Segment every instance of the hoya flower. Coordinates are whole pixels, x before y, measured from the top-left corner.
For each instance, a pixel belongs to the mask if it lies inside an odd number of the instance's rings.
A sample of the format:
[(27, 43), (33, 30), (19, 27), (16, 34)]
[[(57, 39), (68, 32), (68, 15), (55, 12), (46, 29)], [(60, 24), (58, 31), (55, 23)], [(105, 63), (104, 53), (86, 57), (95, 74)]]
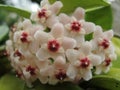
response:
[[(78, 73), (81, 77), (82, 78), (86, 80), (88, 80), (92, 78), (92, 74), (91, 70), (93, 67), (94, 66), (101, 64), (102, 60), (100, 59), (103, 59), (99, 56), (91, 53), (91, 47), (93, 47), (89, 44), (91, 43), (85, 42), (82, 46), (80, 50), (68, 49), (66, 52), (67, 59), (69, 60), (70, 64), (68, 69), (67, 74), (71, 79), (74, 79), (77, 75)], [(86, 48), (87, 46), (87, 50)]]
[(81, 43), (85, 41), (84, 38), (85, 34), (89, 34), (93, 32), (95, 29), (95, 25), (93, 23), (84, 21), (84, 13), (85, 11), (81, 8), (77, 8), (73, 14), (73, 15), (74, 16), (70, 17), (65, 14), (61, 14), (59, 15), (60, 23), (61, 21), (64, 25), (65, 23), (65, 29), (66, 27), (65, 34), (68, 36), (73, 38), (77, 41), (77, 45), (79, 48), (80, 44)]
[(48, 0), (42, 0), (41, 2), (41, 6), (39, 10), (38, 8), (38, 11), (33, 13), (31, 16), (31, 19), (34, 21), (42, 23), (46, 23), (45, 22), (49, 25), (50, 23), (49, 22), (55, 23), (56, 21), (57, 23), (57, 19), (56, 19), (52, 17), (56, 17), (56, 15), (59, 11), (63, 5), (62, 4), (60, 1), (57, 1), (51, 5)]
[(36, 32), (35, 36), (34, 36), (36, 40), (40, 43), (41, 46), (37, 52), (36, 55), (39, 59), (40, 60), (44, 60), (49, 58), (53, 58), (54, 59), (58, 56), (64, 56), (64, 50), (68, 48), (74, 48), (76, 45), (75, 46), (76, 42), (74, 39), (65, 37), (63, 35), (64, 30), (62, 29), (64, 29), (62, 25), (63, 24), (58, 23), (54, 25), (51, 31), (51, 33), (48, 33), (41, 31)]
[(97, 50), (96, 54), (97, 53), (104, 53), (108, 55), (108, 57), (115, 60), (116, 58), (116, 56), (114, 52), (115, 52), (114, 47), (111, 41), (111, 39), (113, 36), (113, 31), (111, 30), (103, 32), (101, 27), (100, 26), (96, 26), (96, 29), (93, 36), (93, 40), (91, 40), (91, 42), (93, 46), (93, 50), (96, 51)]
[(112, 62), (113, 61), (109, 58), (106, 58), (101, 64), (96, 67), (96, 71), (94, 72), (97, 74), (101, 74), (102, 72), (107, 73), (112, 65), (111, 61)]

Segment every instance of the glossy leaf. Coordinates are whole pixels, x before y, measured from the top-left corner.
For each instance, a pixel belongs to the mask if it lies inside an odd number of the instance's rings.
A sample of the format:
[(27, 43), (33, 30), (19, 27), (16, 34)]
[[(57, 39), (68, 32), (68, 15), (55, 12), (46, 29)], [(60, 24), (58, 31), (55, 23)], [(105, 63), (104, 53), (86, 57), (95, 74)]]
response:
[[(105, 6), (109, 6), (109, 4), (103, 0), (94, 0), (94, 3), (93, 0), (60, 0), (63, 4), (64, 5), (61, 11), (61, 12), (70, 14), (72, 12), (78, 7), (79, 7), (79, 6), (84, 8), (85, 10), (86, 8), (86, 12), (87, 11), (98, 8), (99, 7)], [(56, 1), (57, 0), (48, 0), (52, 3)]]
[(89, 21), (93, 22), (97, 25), (103, 26), (101, 27), (105, 30), (108, 30), (112, 28), (112, 23), (113, 19), (112, 18), (112, 14), (111, 7), (110, 6), (106, 6), (92, 11), (86, 12), (86, 17), (85, 17), (87, 21)]
[(102, 88), (108, 90), (120, 90), (120, 69), (114, 68), (112, 68), (109, 73), (102, 75), (97, 75), (93, 77), (90, 81), (83, 83), (82, 82), (83, 87), (89, 88), (90, 87)]
[(4, 38), (8, 36), (9, 29), (6, 25), (2, 25), (1, 27), (0, 25), (0, 45), (2, 42), (3, 41), (6, 39)]
[(24, 88), (25, 83), (16, 77), (14, 76), (16, 75), (11, 74), (7, 74), (3, 76), (0, 80), (0, 90), (23, 90)]
[(60, 83), (56, 85), (52, 85), (44, 84), (46, 85), (42, 84), (38, 83), (40, 82), (36, 82), (33, 89), (30, 89), (26, 87), (25, 88), (24, 90), (84, 90), (82, 89), (77, 85), (70, 83), (61, 83), (60, 85)]
[(0, 4), (0, 9), (6, 10), (12, 12), (17, 13), (17, 14), (26, 18), (30, 18), (30, 12), (25, 10), (14, 7), (13, 6), (3, 5)]
[(115, 38), (115, 36), (112, 40), (114, 47), (115, 45), (115, 49), (117, 56), (117, 60), (113, 61), (113, 63), (112, 67), (120, 68), (120, 38)]

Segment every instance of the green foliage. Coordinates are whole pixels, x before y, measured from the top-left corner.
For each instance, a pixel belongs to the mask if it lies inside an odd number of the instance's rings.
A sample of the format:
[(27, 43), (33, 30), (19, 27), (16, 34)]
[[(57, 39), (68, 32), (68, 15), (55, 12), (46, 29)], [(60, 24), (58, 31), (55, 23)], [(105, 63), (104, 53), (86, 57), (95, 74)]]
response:
[(98, 9), (86, 12), (86, 17), (85, 17), (87, 21), (89, 21), (93, 22), (97, 25), (103, 26), (101, 27), (105, 30), (111, 29), (112, 27), (112, 14), (111, 7), (109, 6), (104, 6), (106, 7), (102, 7)]
[(115, 45), (115, 49), (117, 56), (117, 61), (116, 59), (113, 63), (113, 66), (111, 67), (120, 68), (120, 38), (113, 38), (112, 40), (114, 47)]
[(0, 80), (0, 90), (24, 90), (24, 87), (25, 83), (21, 80), (16, 77), (14, 77), (16, 76), (11, 74), (7, 74), (3, 76)]
[(0, 4), (0, 9), (6, 10), (12, 12), (16, 13), (21, 16), (26, 18), (30, 18), (30, 12), (29, 12), (25, 10), (20, 9), (12, 6), (4, 5)]
[(2, 25), (1, 27), (0, 25), (0, 44), (4, 41), (5, 41), (8, 36), (9, 29), (6, 25)]
[[(56, 85), (50, 85), (46, 84), (44, 85), (40, 83), (39, 82), (39, 81), (35, 83), (34, 86), (35, 86), (34, 90), (84, 90), (82, 89), (77, 85), (70, 83), (65, 82), (67, 83), (61, 83), (60, 85), (60, 83)], [(30, 89), (26, 87), (24, 90), (30, 90)], [(31, 88), (31, 90), (32, 90), (32, 89)]]
[(111, 69), (109, 72), (109, 73), (101, 75), (97, 75), (95, 76), (89, 81), (82, 83), (82, 86), (87, 88), (91, 87), (102, 88), (108, 90), (120, 90), (120, 69), (112, 68)]

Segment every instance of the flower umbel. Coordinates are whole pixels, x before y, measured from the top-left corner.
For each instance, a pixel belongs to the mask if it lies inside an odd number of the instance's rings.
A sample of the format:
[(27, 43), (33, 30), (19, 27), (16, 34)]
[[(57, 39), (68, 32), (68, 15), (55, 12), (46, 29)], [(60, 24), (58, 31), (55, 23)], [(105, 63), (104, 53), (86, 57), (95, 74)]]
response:
[[(84, 9), (79, 7), (70, 15), (66, 15), (65, 13), (61, 13), (59, 12), (63, 5), (61, 1), (57, 1), (51, 5), (48, 0), (42, 0), (41, 4), (41, 8), (39, 8), (37, 12), (32, 13), (31, 16), (30, 20), (26, 18), (22, 23), (22, 21), (16, 25), (15, 30), (10, 32), (10, 38), (6, 43), (6, 50), (9, 55), (10, 61), (12, 66), (15, 70), (17, 75), (16, 76), (21, 78), (21, 79), (25, 80), (28, 85), (31, 85), (34, 81), (38, 79), (41, 83), (45, 84), (47, 83), (51, 84), (55, 84), (59, 82), (63, 82), (67, 81), (72, 82), (77, 82), (81, 80), (82, 79), (86, 80), (86, 81), (91, 79), (94, 73), (93, 71), (92, 73), (93, 67), (94, 69), (96, 74), (100, 74), (103, 72), (107, 73), (112, 65), (112, 61), (116, 59), (116, 56), (113, 44), (111, 43), (111, 39), (113, 36), (113, 31), (111, 30), (103, 32), (103, 31), (102, 27), (94, 24), (95, 23), (85, 21), (84, 17), (85, 15), (85, 11)], [(85, 38), (86, 33), (87, 34), (93, 34), (93, 37), (88, 42)], [(48, 33), (44, 31), (49, 30)], [(34, 21), (34, 23), (31, 22)]]

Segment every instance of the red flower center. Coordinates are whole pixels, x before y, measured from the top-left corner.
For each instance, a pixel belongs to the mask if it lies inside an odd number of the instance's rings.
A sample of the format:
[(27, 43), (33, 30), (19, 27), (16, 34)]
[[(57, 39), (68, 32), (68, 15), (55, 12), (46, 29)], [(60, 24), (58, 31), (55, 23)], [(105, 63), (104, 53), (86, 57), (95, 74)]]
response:
[(26, 72), (27, 70), (31, 75), (35, 75), (36, 74), (35, 71), (36, 69), (33, 67), (29, 66), (26, 68)]
[(71, 23), (71, 30), (75, 32), (79, 32), (81, 28), (81, 24), (79, 22), (75, 21)]
[(87, 68), (90, 64), (90, 62), (88, 58), (87, 57), (80, 60), (80, 64), (81, 62), (80, 66), (83, 68)]
[(107, 39), (103, 39), (103, 40), (99, 45), (103, 47), (105, 49), (107, 49), (109, 46), (109, 41)]
[(52, 40), (50, 41), (49, 41), (47, 45), (48, 45), (48, 47), (49, 51), (53, 52), (57, 52), (60, 46), (60, 45), (57, 40)]
[(17, 71), (16, 70), (16, 75), (18, 78), (22, 78), (21, 77), (23, 74)]
[(21, 35), (20, 39), (23, 43), (28, 42), (27, 37), (28, 37), (28, 33), (27, 32), (23, 32)]
[(41, 18), (46, 17), (44, 18), (48, 17), (46, 15), (46, 11), (48, 10), (45, 9), (43, 9), (38, 12), (38, 17)]
[(63, 80), (67, 77), (66, 76), (65, 70), (64, 72), (61, 68), (59, 71), (59, 72), (56, 73), (55, 76), (58, 80)]
[(17, 49), (14, 54), (14, 56), (18, 56), (21, 57), (22, 55)]
[(105, 66), (109, 66), (111, 62), (111, 59), (106, 59), (105, 62)]

